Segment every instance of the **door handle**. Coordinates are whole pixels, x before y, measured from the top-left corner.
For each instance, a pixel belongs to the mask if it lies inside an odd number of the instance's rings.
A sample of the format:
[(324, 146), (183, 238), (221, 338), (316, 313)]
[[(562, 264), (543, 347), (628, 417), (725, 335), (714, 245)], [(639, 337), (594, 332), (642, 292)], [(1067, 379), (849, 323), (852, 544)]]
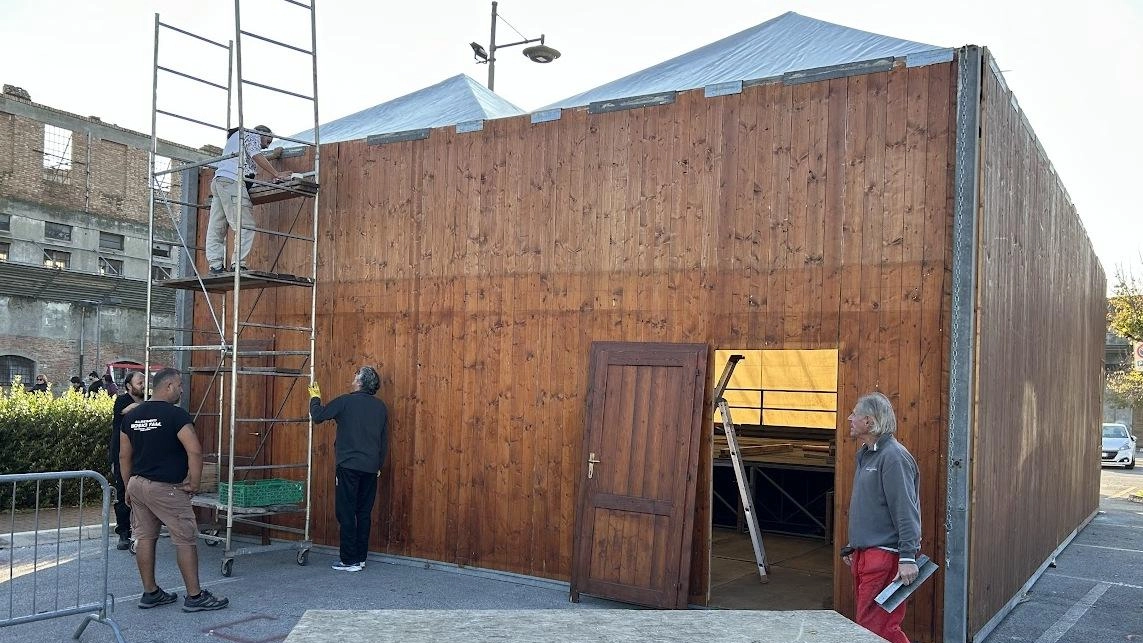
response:
[(596, 454), (593, 452), (589, 454), (587, 478), (592, 480), (594, 469), (594, 465), (600, 463), (600, 460), (596, 459)]

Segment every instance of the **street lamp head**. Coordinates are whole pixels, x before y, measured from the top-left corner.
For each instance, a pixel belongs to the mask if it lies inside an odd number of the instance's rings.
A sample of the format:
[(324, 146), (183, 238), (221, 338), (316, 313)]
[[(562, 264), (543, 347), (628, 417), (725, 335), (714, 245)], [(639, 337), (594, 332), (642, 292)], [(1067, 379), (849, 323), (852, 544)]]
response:
[(561, 56), (561, 52), (543, 44), (528, 47), (523, 50), (523, 54), (528, 57), (531, 61), (542, 64), (549, 63)]
[(479, 62), (487, 62), (489, 57), (488, 53), (483, 46), (476, 42), (472, 42), (470, 45), (474, 53), (474, 58)]

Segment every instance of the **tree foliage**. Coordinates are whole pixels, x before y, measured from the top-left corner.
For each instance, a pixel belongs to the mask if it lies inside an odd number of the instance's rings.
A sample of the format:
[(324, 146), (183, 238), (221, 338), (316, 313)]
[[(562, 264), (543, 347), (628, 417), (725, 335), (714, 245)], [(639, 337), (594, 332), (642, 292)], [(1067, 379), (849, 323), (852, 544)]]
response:
[[(1108, 301), (1108, 310), (1107, 319), (1109, 331), (1133, 341), (1143, 341), (1143, 284), (1132, 275), (1121, 272), (1117, 274), (1112, 296)], [(1107, 378), (1107, 390), (1110, 400), (1118, 406), (1128, 408), (1133, 408), (1143, 403), (1143, 373), (1126, 365), (1126, 369), (1112, 371)]]
[(1134, 341), (1143, 341), (1143, 285), (1135, 277), (1122, 273), (1118, 273), (1112, 297), (1108, 301), (1108, 327), (1110, 331)]

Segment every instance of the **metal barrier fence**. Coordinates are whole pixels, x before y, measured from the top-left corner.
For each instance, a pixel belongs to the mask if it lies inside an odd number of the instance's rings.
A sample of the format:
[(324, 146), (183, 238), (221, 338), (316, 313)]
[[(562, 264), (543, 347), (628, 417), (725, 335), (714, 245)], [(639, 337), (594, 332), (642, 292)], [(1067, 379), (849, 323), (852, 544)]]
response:
[[(103, 476), (93, 470), (0, 475), (0, 517), (7, 519), (0, 521), (0, 561), (6, 569), (0, 569), (0, 588), (7, 584), (7, 597), (0, 590), (0, 628), (78, 614), (87, 614), (72, 636), (78, 640), (90, 622), (99, 622), (112, 628), (117, 643), (125, 643), (119, 627), (113, 618), (114, 598), (108, 591), (110, 485)], [(84, 552), (84, 530), (99, 530), (97, 551)], [(85, 512), (94, 515), (95, 507), (86, 507), (101, 492), (101, 509), (98, 522), (85, 520)], [(76, 531), (73, 544), (71, 531)]]

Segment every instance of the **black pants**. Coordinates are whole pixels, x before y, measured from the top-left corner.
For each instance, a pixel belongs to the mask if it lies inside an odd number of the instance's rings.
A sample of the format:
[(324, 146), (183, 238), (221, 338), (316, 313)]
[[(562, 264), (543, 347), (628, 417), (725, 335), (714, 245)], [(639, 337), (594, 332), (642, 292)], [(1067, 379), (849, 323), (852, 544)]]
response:
[(335, 512), (340, 528), (340, 558), (342, 563), (351, 564), (364, 562), (367, 557), (371, 526), (371, 513), (376, 497), (378, 480), (376, 472), (364, 472), (338, 466), (336, 470), (336, 483)]
[(130, 509), (125, 500), (126, 492), (124, 483), (121, 477), (118, 464), (113, 466), (113, 478), (112, 482), (114, 486), (116, 495), (114, 510), (116, 518), (116, 525), (115, 532), (122, 538), (130, 538), (131, 534), (130, 517)]

